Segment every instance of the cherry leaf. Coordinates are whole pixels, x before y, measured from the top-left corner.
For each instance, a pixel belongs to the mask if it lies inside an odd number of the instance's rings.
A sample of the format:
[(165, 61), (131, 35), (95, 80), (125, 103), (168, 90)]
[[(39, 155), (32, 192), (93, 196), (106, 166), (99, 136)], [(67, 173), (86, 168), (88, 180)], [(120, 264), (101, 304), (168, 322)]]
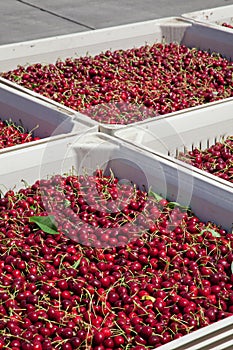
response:
[(191, 209), (189, 207), (185, 206), (182, 205), (177, 202), (168, 202), (167, 206), (172, 209), (175, 209), (173, 208), (177, 207), (188, 210)]
[(158, 201), (163, 200), (161, 199), (165, 199), (163, 197), (158, 194), (154, 192), (150, 189), (149, 190), (148, 195), (153, 197)]
[(233, 262), (232, 260), (231, 267), (231, 271), (233, 275)]
[(77, 269), (80, 264), (81, 260), (81, 257), (76, 261), (75, 262), (72, 266), (74, 269)]
[(40, 229), (46, 233), (51, 234), (56, 234), (60, 233), (57, 230), (57, 224), (56, 224), (54, 216), (50, 215), (48, 216), (33, 216), (29, 218), (29, 221), (35, 223)]
[(221, 235), (219, 233), (212, 229), (206, 228), (207, 229), (203, 229), (200, 233), (202, 234), (206, 232), (212, 232), (210, 233), (214, 236), (212, 237), (221, 237)]
[[(170, 209), (175, 209), (173, 208), (178, 207), (186, 210), (190, 210), (190, 208), (186, 206), (184, 206), (180, 204), (177, 202), (168, 202), (167, 207), (172, 208)], [(161, 200), (165, 198), (163, 197), (149, 189), (148, 195), (153, 197), (159, 202)]]

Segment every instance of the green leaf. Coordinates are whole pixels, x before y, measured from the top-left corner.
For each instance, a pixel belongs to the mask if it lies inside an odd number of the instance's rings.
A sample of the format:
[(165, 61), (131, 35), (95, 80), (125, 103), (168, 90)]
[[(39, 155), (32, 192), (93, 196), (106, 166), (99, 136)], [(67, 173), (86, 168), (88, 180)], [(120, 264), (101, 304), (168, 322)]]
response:
[(175, 209), (173, 208), (178, 207), (184, 209), (189, 210), (190, 208), (186, 206), (184, 206), (177, 202), (168, 202), (167, 206), (172, 209)]
[(199, 233), (203, 234), (205, 232), (212, 232), (210, 233), (214, 236), (212, 237), (221, 237), (221, 235), (219, 233), (212, 229), (208, 228), (204, 229)]
[[(190, 210), (190, 208), (186, 206), (184, 206), (180, 204), (177, 202), (168, 202), (167, 207), (171, 208), (172, 209), (176, 208), (174, 207), (178, 207), (188, 210)], [(162, 200), (163, 199), (165, 198), (163, 197), (149, 189), (148, 195), (153, 197), (158, 201)]]
[(80, 264), (81, 260), (81, 257), (71, 266), (75, 269), (77, 269)]
[(29, 218), (29, 221), (35, 223), (40, 229), (46, 233), (51, 234), (56, 234), (60, 233), (57, 230), (57, 224), (56, 224), (54, 216), (50, 215), (48, 216), (33, 216)]
[(154, 192), (150, 189), (149, 190), (148, 195), (153, 197), (158, 201), (163, 200), (161, 199), (165, 199), (163, 197), (158, 194)]
[(65, 200), (64, 204), (66, 208), (70, 207), (71, 203), (69, 200), (65, 199)]
[(231, 271), (233, 275), (233, 261), (231, 264)]

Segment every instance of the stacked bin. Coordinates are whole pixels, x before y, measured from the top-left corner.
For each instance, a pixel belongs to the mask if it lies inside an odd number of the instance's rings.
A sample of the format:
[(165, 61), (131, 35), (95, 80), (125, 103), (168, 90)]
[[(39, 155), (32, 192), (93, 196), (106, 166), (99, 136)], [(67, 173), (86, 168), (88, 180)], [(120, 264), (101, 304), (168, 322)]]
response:
[[(184, 166), (190, 171), (190, 175), (197, 173), (214, 181), (226, 184), (226, 180), (224, 180), (211, 174), (185, 163), (178, 159), (180, 154), (186, 154), (194, 149), (205, 150), (218, 142), (222, 142), (228, 137), (233, 135), (233, 102), (230, 98), (229, 100), (212, 104), (208, 107), (204, 107), (165, 118), (157, 120), (146, 121), (137, 126), (129, 126), (121, 130), (116, 131), (113, 135), (122, 140), (127, 141), (136, 146), (161, 156), (165, 156), (173, 162)], [(232, 186), (231, 182), (227, 182), (228, 186)]]
[[(4, 187), (0, 189), (4, 191), (5, 187), (16, 190), (22, 188), (21, 178), (29, 185), (40, 179), (45, 179), (48, 175), (69, 173), (73, 166), (79, 174), (91, 174), (97, 168), (102, 168), (107, 175), (111, 170), (118, 179), (126, 179), (138, 184), (139, 188), (149, 190), (149, 188), (169, 200), (177, 202), (185, 206), (189, 205), (198, 217), (204, 221), (213, 220), (226, 229), (231, 229), (233, 211), (232, 200), (233, 190), (226, 185), (220, 185), (214, 181), (207, 181), (204, 177), (197, 174), (192, 177), (186, 168), (174, 163), (163, 157), (158, 156), (146, 151), (138, 149), (126, 142), (118, 140), (111, 136), (100, 133), (89, 133), (85, 135), (72, 135), (47, 143), (37, 144), (29, 150), (25, 148), (1, 155), (1, 164), (0, 177)], [(233, 317), (229, 317), (205, 328), (192, 333), (161, 347), (161, 349), (177, 350), (190, 349), (203, 349), (207, 350), (220, 349), (227, 349), (228, 344), (232, 345), (232, 340), (229, 336), (233, 322)]]
[[(121, 180), (127, 180), (137, 184), (142, 189), (151, 189), (169, 200), (188, 206), (204, 221), (213, 221), (227, 230), (232, 230), (233, 207), (232, 203), (233, 187), (225, 181), (217, 179), (180, 162), (173, 157), (180, 151), (190, 147), (203, 147), (233, 130), (231, 111), (233, 102), (231, 98), (226, 101), (218, 102), (173, 113), (143, 122), (135, 123), (131, 126), (106, 125), (102, 123), (97, 124), (89, 118), (40, 95), (8, 81), (0, 78), (1, 86), (2, 119), (6, 115), (23, 121), (29, 130), (35, 124), (42, 125), (42, 141), (36, 141), (33, 147), (13, 147), (11, 152), (1, 153), (0, 183), (5, 185), (1, 190), (22, 188), (19, 179), (23, 179), (29, 184), (53, 174), (65, 174), (73, 167), (80, 173), (91, 173), (100, 166), (108, 175), (111, 171)], [(160, 41), (175, 42), (200, 49), (218, 52), (230, 59), (233, 48), (233, 33), (193, 22), (180, 18), (168, 18), (95, 31), (4, 46), (0, 47), (0, 71), (5, 71), (27, 63), (44, 62), (51, 63), (60, 58), (84, 55), (88, 52), (93, 55), (108, 49), (122, 49)], [(185, 349), (196, 350), (212, 350), (231, 349), (233, 345), (231, 334), (233, 316), (160, 347), (163, 350), (181, 350)]]
[(0, 120), (7, 122), (13, 123), (17, 126), (21, 127), (28, 132), (33, 131), (34, 136), (39, 138), (38, 140), (1, 149), (0, 154), (25, 147), (29, 147), (39, 143), (50, 142), (57, 138), (61, 138), (73, 133), (84, 133), (89, 131), (87, 130), (97, 131), (98, 129), (97, 123), (91, 120), (86, 120), (85, 117), (78, 117), (71, 111), (66, 110), (61, 107), (55, 106), (45, 101), (40, 100), (27, 94), (4, 84), (0, 83)]
[(215, 8), (206, 9), (199, 11), (198, 11), (182, 14), (182, 17), (186, 19), (204, 24), (207, 26), (211, 26), (223, 31), (230, 32), (232, 31), (232, 28), (225, 26), (228, 25), (233, 26), (233, 5), (226, 5), (228, 6), (224, 6)]
[[(206, 50), (210, 52), (217, 52), (230, 60), (233, 49), (232, 32), (222, 32), (214, 28), (191, 22), (181, 18), (171, 17), (167, 18), (103, 29), (70, 35), (66, 35), (44, 39), (14, 44), (4, 45), (0, 46), (0, 72), (4, 72), (14, 69), (19, 65), (25, 66), (38, 62), (44, 64), (54, 63), (59, 59), (72, 58), (89, 55), (95, 55), (108, 50), (127, 49), (157, 42), (170, 43), (174, 42), (192, 48), (197, 48), (201, 50)], [(0, 77), (0, 82), (8, 85), (25, 92), (37, 98), (48, 101), (47, 97), (27, 89), (22, 86)], [(115, 130), (123, 127), (116, 124), (106, 124), (99, 122), (100, 130), (110, 134)], [(49, 102), (60, 107), (61, 104), (49, 99)], [(80, 118), (80, 112), (76, 115)], [(170, 113), (172, 115), (180, 112)], [(62, 106), (70, 110), (69, 108)]]

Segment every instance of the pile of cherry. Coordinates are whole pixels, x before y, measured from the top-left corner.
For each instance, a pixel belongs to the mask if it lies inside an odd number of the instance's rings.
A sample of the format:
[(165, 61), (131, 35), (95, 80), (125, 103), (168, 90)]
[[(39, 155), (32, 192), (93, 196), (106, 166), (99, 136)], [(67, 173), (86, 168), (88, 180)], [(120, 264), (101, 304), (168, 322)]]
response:
[(15, 123), (10, 120), (0, 120), (0, 149), (1, 149), (17, 145), (19, 144), (23, 144), (29, 142), (39, 140), (39, 137), (34, 137), (32, 133), (33, 132), (27, 132), (23, 126), (15, 124)]
[(102, 123), (119, 124), (128, 124), (172, 112), (233, 96), (232, 81), (233, 63), (217, 53), (211, 53), (175, 43), (157, 43), (127, 50), (106, 51), (95, 56), (88, 56), (59, 60), (54, 64), (44, 65), (37, 63), (25, 67), (21, 66), (8, 72), (2, 72), (0, 76), (34, 91), (68, 107), (81, 112)]
[(233, 182), (233, 136), (229, 136), (224, 140), (218, 142), (203, 150), (195, 148), (195, 150), (189, 151), (185, 154), (183, 153), (178, 156), (178, 158), (187, 163), (188, 163), (197, 168), (205, 171), (221, 178), (229, 182)]
[(226, 22), (222, 23), (222, 26), (233, 29), (233, 25)]
[(57, 175), (45, 180), (38, 180), (32, 186), (27, 185), (18, 191), (9, 190), (0, 200), (0, 348), (16, 350), (67, 350), (76, 349), (91, 350), (152, 349), (233, 314), (233, 235), (210, 222), (204, 223), (188, 209), (166, 200), (154, 193), (141, 191), (133, 184), (119, 182), (112, 173), (107, 177), (98, 169), (93, 176)]

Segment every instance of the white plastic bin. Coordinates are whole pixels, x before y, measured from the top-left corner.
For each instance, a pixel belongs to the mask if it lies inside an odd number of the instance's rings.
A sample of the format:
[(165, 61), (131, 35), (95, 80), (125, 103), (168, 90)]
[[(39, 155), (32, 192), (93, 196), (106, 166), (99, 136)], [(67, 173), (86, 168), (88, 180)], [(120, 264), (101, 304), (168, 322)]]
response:
[[(207, 108), (203, 106), (194, 110), (177, 114), (172, 117), (168, 117), (157, 120), (148, 120), (136, 126), (128, 126), (123, 129), (117, 131), (113, 134), (122, 141), (126, 141), (140, 148), (165, 157), (171, 160), (175, 163), (181, 165), (194, 172), (220, 183), (225, 183), (226, 181), (220, 178), (190, 165), (177, 159), (176, 158), (180, 152), (186, 153), (196, 148), (203, 150), (225, 137), (233, 135), (233, 99), (219, 102), (212, 104)], [(233, 186), (230, 182), (229, 186)]]
[(0, 83), (0, 119), (3, 121), (11, 121), (18, 125), (22, 125), (25, 130), (29, 132), (34, 129), (33, 136), (38, 136), (40, 140), (17, 145), (15, 146), (4, 148), (0, 150), (0, 154), (12, 151), (19, 148), (32, 146), (36, 143), (42, 143), (50, 141), (60, 137), (64, 137), (71, 133), (78, 132), (86, 132), (90, 127), (92, 131), (98, 131), (98, 126), (96, 122), (92, 120), (88, 120), (84, 117), (82, 115), (78, 116), (73, 113), (62, 108), (51, 104), (45, 101), (39, 100), (32, 96), (24, 93), (9, 86)]
[(183, 18), (201, 23), (208, 25), (214, 26), (224, 31), (232, 32), (233, 30), (233, 29), (222, 26), (223, 22), (228, 24), (233, 25), (233, 5), (226, 5), (228, 6), (223, 6), (214, 8), (206, 9), (182, 14), (182, 18)]
[[(159, 19), (102, 29), (36, 40), (0, 46), (0, 71), (5, 72), (17, 68), (18, 64), (26, 66), (38, 62), (43, 64), (54, 63), (59, 59), (64, 59), (68, 57), (74, 57), (85, 56), (86, 54), (93, 55), (109, 50), (126, 49), (162, 41), (167, 43), (174, 42), (188, 46), (219, 53), (229, 59), (232, 59), (233, 45), (233, 32), (222, 32), (216, 29), (178, 17), (168, 17)], [(12, 86), (21, 91), (25, 91), (29, 94), (38, 98), (48, 101), (48, 98), (11, 82), (6, 79), (0, 78), (3, 83)], [(111, 134), (113, 130), (123, 127), (117, 124), (113, 125), (100, 123), (100, 130)], [(49, 99), (49, 102), (55, 105), (60, 106), (60, 104)], [(68, 107), (63, 107), (69, 109)]]
[[(214, 182), (199, 176), (176, 164), (145, 151), (136, 148), (111, 136), (101, 133), (88, 133), (84, 135), (68, 136), (64, 139), (60, 139), (47, 144), (39, 144), (34, 147), (32, 152), (22, 149), (8, 155), (3, 154), (1, 159), (0, 176), (1, 189), (5, 191), (10, 188), (18, 189), (23, 187), (22, 179), (29, 185), (33, 183), (38, 179), (46, 178), (51, 175), (68, 173), (73, 168), (79, 173), (92, 174), (99, 166), (107, 172), (111, 169), (116, 177), (120, 179), (127, 179), (139, 185), (142, 189), (149, 188), (173, 201), (177, 201), (181, 204), (185, 205), (189, 204), (197, 216), (204, 221), (213, 221), (231, 230), (233, 214), (232, 197), (233, 189), (225, 185), (219, 186)], [(209, 349), (223, 349), (223, 344), (229, 342), (228, 336), (233, 324), (233, 317), (230, 317), (163, 346), (160, 350)], [(208, 340), (209, 344), (214, 344), (213, 339), (217, 339), (220, 340), (216, 343), (219, 348), (203, 347), (204, 342)]]
[(233, 316), (228, 318), (220, 321), (216, 323), (203, 328), (181, 338), (173, 341), (162, 346), (157, 349), (161, 350), (231, 350), (233, 347), (233, 339), (232, 335), (233, 321)]

